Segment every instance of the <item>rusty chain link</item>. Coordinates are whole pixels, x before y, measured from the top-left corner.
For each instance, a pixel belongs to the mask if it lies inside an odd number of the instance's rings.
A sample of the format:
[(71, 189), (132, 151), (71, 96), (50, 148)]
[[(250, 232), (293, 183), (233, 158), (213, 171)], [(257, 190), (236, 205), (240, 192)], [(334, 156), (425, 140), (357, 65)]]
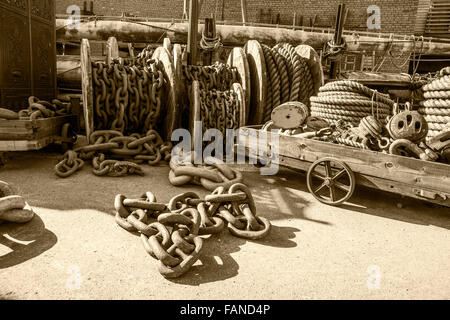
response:
[(151, 129), (158, 129), (161, 118), (161, 112), (164, 108), (163, 104), (165, 100), (164, 98), (166, 82), (163, 71), (163, 65), (159, 60), (147, 59), (146, 56), (135, 61), (135, 64), (123, 65), (115, 61), (108, 66), (102, 62), (92, 62), (92, 72), (94, 91), (95, 114), (94, 119), (94, 125), (97, 130), (107, 130), (111, 129), (127, 134), (137, 133), (142, 134)]
[(21, 120), (33, 120), (53, 117), (66, 115), (71, 113), (71, 103), (65, 103), (57, 99), (52, 100), (52, 102), (45, 101), (33, 96), (28, 97), (28, 102), (29, 108), (18, 111), (18, 118)]
[(177, 195), (170, 200), (168, 204), (159, 203), (153, 193), (148, 192), (137, 199), (130, 199), (121, 194), (116, 195), (114, 203), (116, 223), (125, 230), (140, 234), (141, 240), (145, 250), (149, 255), (158, 260), (158, 269), (161, 275), (167, 278), (174, 278), (179, 277), (186, 273), (199, 258), (202, 250), (204, 240), (201, 236), (221, 233), (226, 226), (232, 235), (246, 239), (255, 240), (262, 239), (270, 232), (271, 224), (268, 219), (256, 216), (256, 206), (250, 190), (245, 184), (237, 183), (231, 186), (227, 193), (223, 187), (217, 188), (209, 195), (202, 199), (194, 192), (189, 192)]
[(4, 222), (24, 223), (28, 222), (33, 219), (34, 213), (32, 209), (28, 204), (23, 197), (18, 195), (14, 189), (9, 183), (0, 180), (0, 224)]
[(171, 142), (164, 142), (160, 135), (154, 130), (150, 130), (144, 135), (134, 134), (130, 136), (124, 136), (120, 131), (110, 130), (99, 130), (92, 133), (89, 139), (89, 144), (66, 152), (63, 159), (55, 166), (55, 172), (60, 177), (65, 178), (70, 176), (82, 168), (84, 164), (84, 160), (92, 160), (93, 174), (100, 176), (109, 176), (118, 177), (133, 174), (143, 175), (144, 173), (139, 164), (146, 163), (150, 165), (156, 165), (162, 161), (170, 162), (172, 146)]

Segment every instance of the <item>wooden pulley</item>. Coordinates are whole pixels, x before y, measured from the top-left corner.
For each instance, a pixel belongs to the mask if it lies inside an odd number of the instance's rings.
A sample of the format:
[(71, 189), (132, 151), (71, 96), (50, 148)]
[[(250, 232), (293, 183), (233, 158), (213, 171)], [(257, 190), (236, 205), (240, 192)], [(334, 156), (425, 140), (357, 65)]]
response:
[(165, 140), (170, 140), (173, 131), (179, 127), (179, 120), (178, 116), (181, 111), (177, 102), (179, 97), (177, 87), (178, 87), (177, 83), (178, 79), (176, 76), (176, 72), (171, 55), (167, 49), (163, 47), (158, 47), (153, 54), (152, 59), (158, 59), (162, 64), (164, 68), (164, 76), (168, 81), (167, 88), (168, 88), (166, 104), (166, 113), (164, 127), (164, 135)]
[(285, 129), (293, 129), (301, 127), (304, 123), (308, 115), (308, 110), (307, 106), (300, 102), (294, 101), (290, 101), (292, 102), (287, 102), (277, 107), (272, 111), (271, 118), (274, 125), (280, 128)]
[(255, 40), (249, 40), (246, 45), (245, 50), (247, 57), (250, 73), (250, 85), (251, 89), (250, 100), (250, 106), (248, 124), (262, 124), (264, 120), (264, 116), (267, 96), (267, 72), (265, 60), (262, 48), (259, 42)]
[(245, 98), (245, 108), (246, 112), (245, 119), (246, 124), (248, 117), (248, 113), (250, 105), (251, 88), (250, 85), (250, 71), (246, 53), (243, 49), (239, 47), (235, 47), (230, 53), (227, 63), (230, 66), (236, 68), (237, 72), (239, 75), (241, 83)]
[(320, 56), (315, 50), (314, 48), (308, 45), (298, 45), (295, 49), (296, 53), (305, 59), (311, 71), (314, 83), (314, 94), (317, 95), (320, 87), (324, 85), (324, 76), (323, 69)]
[(240, 114), (239, 115), (239, 127), (242, 127), (246, 125), (247, 108), (246, 107), (246, 99), (244, 91), (242, 86), (238, 83), (234, 83), (232, 87), (233, 91), (237, 94), (237, 98), (239, 105)]

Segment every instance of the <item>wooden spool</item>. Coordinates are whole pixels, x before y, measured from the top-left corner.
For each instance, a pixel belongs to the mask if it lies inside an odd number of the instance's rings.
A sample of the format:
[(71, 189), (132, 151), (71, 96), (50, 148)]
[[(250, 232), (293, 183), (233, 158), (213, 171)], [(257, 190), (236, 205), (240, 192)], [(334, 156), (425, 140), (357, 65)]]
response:
[(83, 108), (84, 120), (86, 136), (90, 138), (90, 134), (94, 131), (94, 114), (93, 109), (94, 105), (93, 98), (92, 70), (90, 45), (88, 39), (82, 39), (80, 51), (81, 67), (82, 96), (83, 104)]
[[(177, 86), (176, 90), (177, 94), (177, 98), (179, 102), (181, 98), (184, 94), (185, 90), (184, 91), (184, 87), (182, 84), (182, 52), (181, 45), (179, 44), (174, 44), (173, 47), (173, 63), (175, 71), (175, 76), (177, 80), (176, 82)], [(182, 110), (181, 106), (178, 110)]]
[(266, 102), (267, 88), (267, 73), (265, 60), (262, 48), (257, 40), (249, 40), (246, 45), (246, 51), (250, 74), (250, 85), (251, 89), (249, 114), (248, 121), (249, 124), (262, 124), (264, 116)]
[(109, 37), (106, 45), (107, 51), (106, 63), (108, 66), (112, 63), (114, 59), (119, 59), (120, 55), (119, 54), (119, 49), (117, 39), (114, 37)]
[(164, 67), (164, 75), (168, 82), (168, 87), (166, 105), (166, 113), (164, 127), (163, 131), (165, 139), (170, 140), (173, 131), (179, 127), (179, 118), (177, 117), (180, 113), (179, 107), (177, 101), (178, 101), (177, 88), (177, 81), (176, 72), (172, 60), (170, 53), (163, 47), (158, 47), (153, 54), (152, 59), (156, 59), (160, 60)]
[(247, 117), (247, 109), (245, 97), (245, 93), (242, 86), (238, 83), (234, 83), (232, 86), (233, 91), (237, 94), (237, 98), (239, 103), (240, 112), (239, 119), (239, 127), (242, 127), (246, 125)]
[(172, 45), (170, 39), (168, 38), (164, 38), (163, 43), (163, 47), (170, 53), (171, 53), (173, 49), (172, 50)]
[[(249, 66), (246, 53), (243, 49), (239, 47), (235, 47), (230, 53), (227, 63), (230, 66), (236, 68), (241, 80), (242, 89), (244, 93), (245, 109), (247, 113), (245, 116), (245, 122), (248, 118), (248, 112), (250, 105), (250, 96), (251, 92), (250, 81), (250, 73)], [(246, 122), (242, 123), (241, 121), (241, 126), (245, 126)]]
[(307, 45), (298, 45), (295, 49), (296, 53), (300, 55), (301, 57), (305, 58), (308, 65), (311, 71), (313, 77), (314, 85), (314, 95), (317, 95), (320, 87), (324, 85), (324, 77), (321, 59), (317, 52), (311, 46)]
[(299, 128), (303, 125), (305, 121), (308, 116), (308, 110), (307, 106), (300, 102), (294, 101), (290, 102), (287, 102), (277, 107), (272, 111), (271, 118), (274, 125), (279, 128), (286, 129), (294, 129)]

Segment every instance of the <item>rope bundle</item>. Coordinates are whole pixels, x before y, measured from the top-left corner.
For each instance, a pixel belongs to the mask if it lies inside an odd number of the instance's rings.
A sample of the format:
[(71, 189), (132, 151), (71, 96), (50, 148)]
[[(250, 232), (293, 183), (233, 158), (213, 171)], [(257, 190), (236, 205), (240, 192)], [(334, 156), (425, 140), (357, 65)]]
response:
[(373, 116), (384, 122), (391, 113), (394, 102), (387, 96), (353, 81), (346, 81), (341, 81), (331, 82), (320, 88), (318, 96), (314, 96), (310, 98), (311, 104), (311, 116), (320, 117), (333, 123), (343, 120), (357, 126), (364, 117)]
[(424, 100), (420, 102), (419, 112), (424, 116), (428, 124), (429, 128), (427, 139), (429, 139), (437, 135), (444, 130), (446, 125), (450, 122), (450, 67), (446, 67), (439, 72), (438, 78), (423, 86), (424, 96)]
[(267, 45), (261, 44), (266, 65), (267, 75), (267, 87), (266, 104), (265, 104), (263, 121), (266, 122), (270, 120), (272, 110), (281, 104), (290, 101), (299, 101), (309, 106), (309, 99), (314, 93), (314, 80), (310, 69), (305, 58), (301, 57), (296, 51), (295, 47), (287, 43), (282, 43), (271, 48)]

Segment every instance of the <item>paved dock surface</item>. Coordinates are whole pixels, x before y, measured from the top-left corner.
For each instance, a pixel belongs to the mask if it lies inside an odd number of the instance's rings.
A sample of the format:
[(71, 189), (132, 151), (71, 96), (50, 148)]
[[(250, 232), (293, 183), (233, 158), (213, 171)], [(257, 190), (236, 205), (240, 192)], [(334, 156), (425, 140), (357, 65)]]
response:
[(35, 210), (36, 216), (30, 223), (22, 225), (0, 224), (0, 299), (450, 299), (450, 209), (382, 192), (358, 188), (350, 203), (337, 208), (320, 204), (307, 192), (304, 174), (282, 169), (278, 176), (266, 177), (260, 176), (256, 168), (249, 166), (241, 167), (257, 203), (258, 214), (271, 220), (273, 227), (269, 236), (261, 241), (249, 241), (233, 237), (226, 230), (205, 240), (201, 258), (187, 274), (175, 280), (167, 280), (158, 273), (156, 261), (145, 252), (139, 238), (118, 227), (114, 220), (113, 200), (116, 194), (121, 193), (130, 197), (137, 197), (146, 191), (154, 192), (159, 202), (167, 202), (172, 196), (193, 189), (203, 196), (208, 192), (199, 187), (175, 188), (167, 180), (169, 170), (167, 166), (145, 167), (145, 177), (131, 176), (124, 178), (98, 177), (92, 174), (90, 164), (86, 164), (84, 169), (68, 179), (58, 178), (52, 171), (59, 155), (51, 151), (12, 153), (8, 155), (9, 161), (0, 171), (0, 179), (15, 185)]

